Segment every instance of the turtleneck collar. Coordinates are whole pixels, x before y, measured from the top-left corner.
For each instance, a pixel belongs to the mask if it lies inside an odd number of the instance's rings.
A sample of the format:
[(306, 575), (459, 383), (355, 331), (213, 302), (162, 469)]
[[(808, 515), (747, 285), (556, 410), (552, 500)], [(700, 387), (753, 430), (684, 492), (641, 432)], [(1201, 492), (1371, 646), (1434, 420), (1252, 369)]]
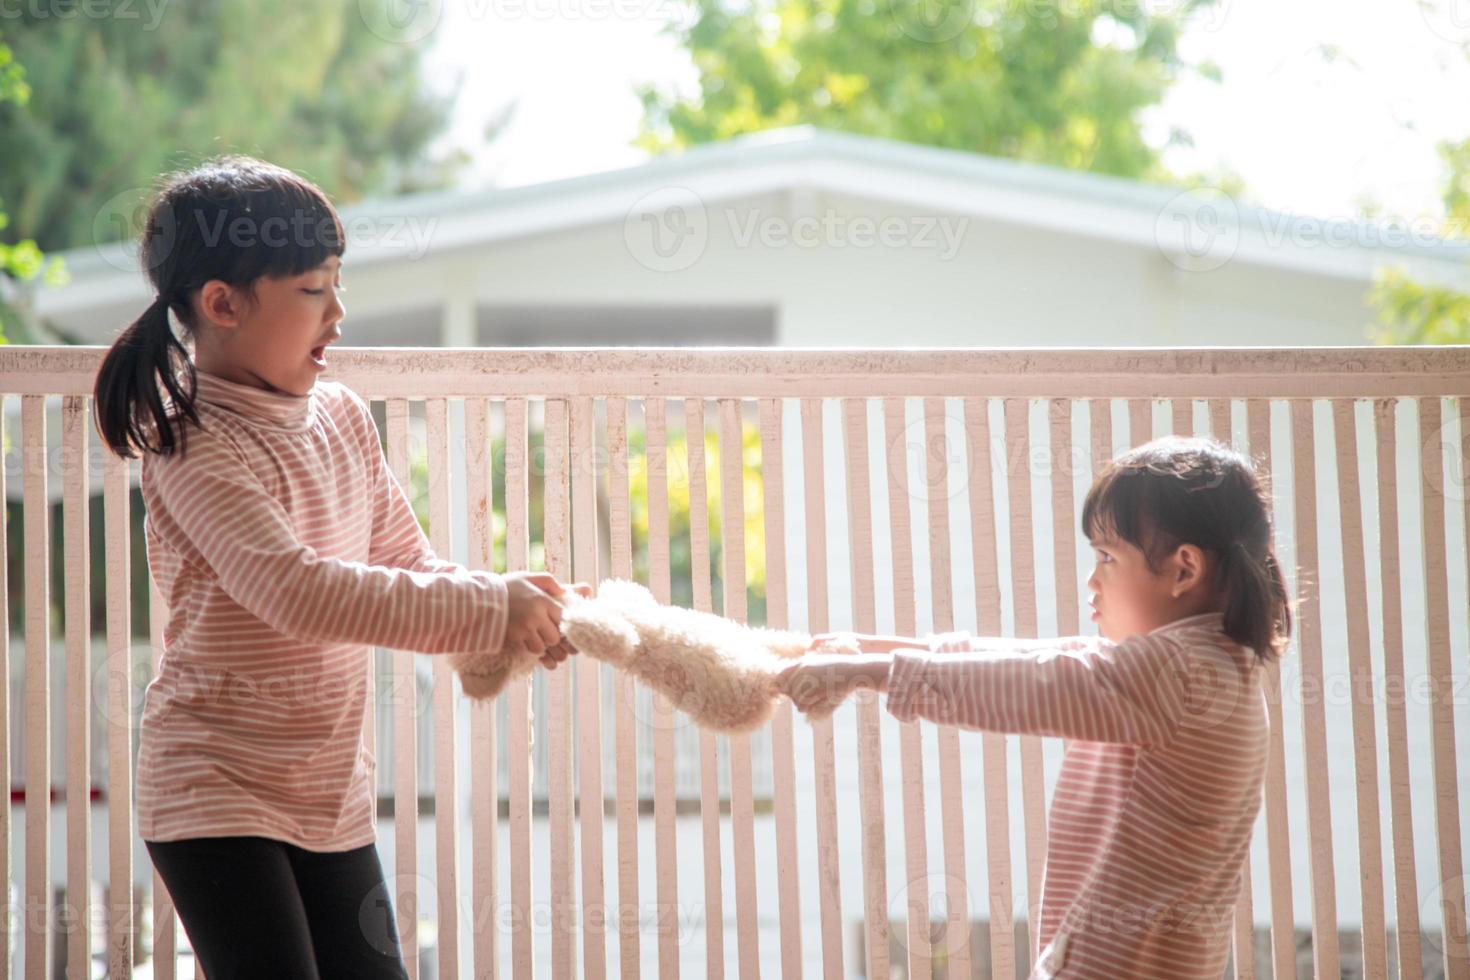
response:
[(254, 423), (286, 431), (304, 431), (311, 422), (313, 398), (311, 394), (301, 395), (268, 390), (228, 380), (220, 376), (196, 368), (196, 393), (199, 400), (243, 416)]

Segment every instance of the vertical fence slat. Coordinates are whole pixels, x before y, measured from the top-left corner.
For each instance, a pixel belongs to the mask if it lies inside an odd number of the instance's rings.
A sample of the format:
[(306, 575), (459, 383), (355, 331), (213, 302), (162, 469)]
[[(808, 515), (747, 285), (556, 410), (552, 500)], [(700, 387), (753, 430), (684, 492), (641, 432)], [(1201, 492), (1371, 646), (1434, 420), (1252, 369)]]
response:
[[(775, 709), (772, 722), (773, 807), (776, 834), (777, 884), (781, 950), (781, 976), (798, 978), (801, 974), (801, 929), (798, 873), (802, 855), (798, 852), (795, 803), (795, 756), (793, 742), (793, 712), (790, 700), (782, 698)], [(759, 406), (761, 430), (761, 455), (765, 548), (767, 626), (783, 629), (789, 626), (786, 570), (782, 401), (776, 399), (760, 399)]]
[[(1029, 403), (1025, 398), (1007, 398), (1004, 402), (1008, 483), (1011, 530), (1011, 568), (1013, 584), (1015, 636), (1027, 638), (1037, 637), (1037, 619), (1030, 462)], [(1043, 758), (1040, 737), (1022, 734), (1019, 738), (1021, 752), (1023, 809), (1025, 829), (1028, 893), (1028, 930), (1031, 962), (1035, 962), (1039, 955), (1041, 889), (1047, 838)]]
[(1425, 570), (1426, 629), (1426, 662), (1431, 700), (1432, 765), (1435, 784), (1435, 821), (1440, 879), (1432, 891), (1438, 893), (1442, 917), (1442, 947), (1446, 980), (1470, 979), (1470, 953), (1466, 947), (1465, 888), (1460, 841), (1459, 801), (1457, 783), (1453, 685), (1446, 548), (1446, 509), (1443, 441), (1447, 439), (1439, 396), (1418, 398), (1420, 448), (1423, 546)]
[[(589, 980), (602, 980), (606, 975), (606, 896), (603, 855), (604, 799), (602, 772), (600, 662), (586, 656), (574, 659), (577, 698), (578, 768), (580, 802), (582, 893), (581, 898), (584, 974)], [(576, 581), (597, 582), (598, 578), (597, 478), (594, 431), (594, 407), (590, 396), (571, 399), (573, 543), (575, 551), (572, 573)]]
[(1318, 562), (1315, 441), (1312, 401), (1294, 398), (1290, 403), (1292, 440), (1294, 507), (1293, 515), (1298, 570), (1297, 587), (1303, 735), (1304, 739), (1309, 860), (1312, 877), (1313, 927), (1313, 957), (1317, 976), (1334, 977), (1339, 974), (1339, 945), (1336, 914), (1335, 875), (1333, 864), (1325, 712), (1322, 695), (1323, 681)]
[(1231, 400), (1220, 398), (1208, 399), (1207, 408), (1211, 435), (1226, 445), (1233, 447), (1234, 443), (1232, 427)]
[[(1283, 730), (1281, 666), (1278, 660), (1267, 665), (1264, 678), (1270, 733), (1264, 790), (1271, 900), (1271, 929), (1273, 978), (1294, 977), (1296, 973), (1296, 947), (1290, 857)], [(1272, 450), (1269, 401), (1251, 398), (1247, 403), (1248, 445), (1258, 477), (1270, 488), (1274, 499)], [(1273, 537), (1275, 533), (1275, 518), (1273, 513)]]
[[(570, 980), (575, 974), (576, 904), (573, 778), (573, 762), (571, 752), (571, 671), (558, 670), (547, 673), (548, 707), (549, 790), (548, 795), (550, 859), (552, 974), (556, 980)], [(568, 497), (568, 404), (565, 399), (549, 398), (545, 402), (544, 433), (545, 472), (543, 498), (545, 571), (563, 580), (570, 565)]]
[[(500, 698), (473, 700), (468, 705), (470, 730), (471, 878), (471, 913), (473, 975), (479, 980), (493, 980), (498, 974), (499, 947), (496, 911), (498, 890), (498, 791), (496, 709)], [(471, 568), (493, 570), (493, 494), (489, 450), (489, 399), (482, 397), (464, 399), (468, 563)]]
[[(840, 883), (840, 861), (836, 811), (835, 752), (832, 717), (812, 722), (816, 813), (818, 883), (824, 975), (828, 980), (839, 980), (843, 975), (842, 915)], [(800, 404), (803, 434), (802, 445), (805, 496), (808, 629), (811, 633), (826, 632), (829, 626), (823, 403), (821, 398), (802, 398)]]
[[(715, 734), (702, 728), (697, 732), (700, 757), (700, 807), (703, 838), (706, 944), (706, 976), (717, 980), (724, 975), (722, 860), (720, 845), (720, 825), (721, 807), (718, 773), (718, 746)], [(693, 608), (702, 611), (712, 611), (712, 591), (709, 548), (708, 497), (706, 470), (704, 402), (698, 398), (687, 398), (685, 402), (685, 440), (688, 470), (690, 545)]]
[[(432, 707), (435, 801), (434, 812), (437, 909), (437, 963), (440, 976), (452, 980), (459, 974), (458, 833), (458, 813), (455, 768), (456, 742), (455, 729), (456, 679), (447, 657), (432, 657), (431, 661), (433, 682)], [(427, 439), (431, 546), (442, 559), (449, 560), (452, 546), (449, 459), (448, 405), (445, 399), (433, 398), (425, 403)]]
[[(413, 651), (393, 650), (392, 654), (394, 702), (394, 814), (396, 878), (393, 898), (402, 953), (410, 980), (418, 980), (417, 868), (418, 780), (417, 767), (417, 684)], [(409, 453), (409, 405), (406, 399), (391, 399), (386, 403), (387, 455), (390, 468), (408, 495), (413, 493)]]
[[(639, 808), (638, 787), (637, 712), (638, 687), (632, 675), (623, 672), (615, 679), (616, 805), (618, 879), (618, 904), (619, 964), (621, 980), (638, 980), (641, 973), (638, 860), (638, 830)], [(609, 512), (610, 575), (626, 580), (633, 580), (627, 431), (628, 409), (626, 398), (612, 397), (605, 401), (608, 469), (606, 494)]]
[[(991, 969), (992, 976), (1009, 978), (1015, 975), (1014, 921), (1010, 834), (1008, 770), (1005, 734), (984, 731), (981, 735), (985, 810)], [(999, 635), (1002, 629), (991, 444), (988, 400), (970, 397), (964, 403), (974, 586), (979, 635)], [(1035, 933), (1035, 924), (1027, 925)]]
[[(956, 978), (970, 977), (970, 930), (963, 816), (964, 797), (958, 731), (954, 725), (937, 726), (938, 758), (941, 789), (941, 825), (944, 847), (947, 923), (945, 947), (947, 975)], [(923, 399), (925, 477), (931, 581), (931, 610), (935, 632), (946, 632), (954, 628), (949, 512), (949, 482), (945, 403), (943, 398), (930, 397)]]
[[(1250, 855), (1248, 851), (1241, 870), (1241, 887), (1235, 904), (1233, 927), (1234, 980), (1255, 980), (1254, 939), (1255, 934)], [(1214, 438), (1233, 448), (1232, 414), (1231, 403), (1228, 399), (1216, 398), (1208, 401), (1209, 429)]]
[[(153, 939), (152, 960), (153, 976), (159, 980), (173, 980), (176, 970), (176, 922), (173, 902), (156, 868), (153, 872)], [(163, 597), (159, 591), (157, 585), (149, 574), (149, 626), (151, 653), (150, 662), (153, 677), (157, 677), (164, 647), (163, 632), (167, 619), (167, 611)]]
[(1131, 446), (1136, 447), (1153, 440), (1153, 408), (1151, 399), (1134, 398), (1128, 400), (1127, 404), (1129, 423), (1129, 437)]
[[(743, 403), (737, 399), (720, 399), (720, 440), (723, 615), (740, 623), (747, 620), (745, 545)], [(735, 855), (755, 855), (753, 778), (750, 733), (734, 733), (729, 736), (732, 847)], [(738, 942), (737, 951), (741, 980), (753, 980), (759, 976), (759, 929), (754, 859), (734, 861)]]
[(1073, 451), (1072, 434), (1072, 400), (1063, 398), (1050, 400), (1049, 407), (1053, 509), (1053, 554), (1057, 601), (1056, 615), (1059, 634), (1080, 634), (1083, 627), (1078, 596), (1077, 525), (1074, 517), (1076, 508), (1073, 481), (1077, 458)]
[[(675, 766), (675, 736), (676, 714), (670, 701), (659, 694), (650, 698), (650, 716), (653, 724), (656, 861), (660, 980), (677, 980), (679, 975), (678, 871)], [(645, 399), (645, 432), (648, 503), (649, 589), (661, 603), (671, 602), (671, 580), (668, 499), (666, 400), (658, 396)]]
[[(533, 793), (531, 760), (532, 742), (532, 677), (527, 677), (508, 686), (507, 722), (508, 846), (513, 917), (511, 922), (512, 974), (519, 980), (531, 980), (534, 976), (534, 914), (532, 880), (532, 821)], [(505, 562), (507, 570), (529, 569), (529, 449), (528, 404), (525, 398), (510, 398), (505, 403), (505, 452), (504, 456), (506, 524)]]
[[(1423, 976), (1417, 880), (1413, 834), (1411, 788), (1406, 709), (1403, 696), (1385, 698), (1390, 815), (1394, 869), (1397, 957), (1400, 978)], [(1399, 507), (1397, 479), (1396, 398), (1381, 398), (1374, 401), (1382, 605), (1381, 617), (1385, 691), (1406, 691), (1403, 663), (1404, 650), (1399, 533)]]
[(50, 626), (50, 552), (45, 395), (28, 395), (22, 397), (22, 435), (24, 470), (24, 548), (26, 601), (25, 624), (26, 659), (25, 680), (25, 834), (27, 854), (23, 924), (25, 952), (25, 973), (28, 980), (50, 980), (50, 928), (51, 922), (49, 812), (50, 780), (49, 660)]
[[(929, 978), (932, 973), (932, 947), (930, 925), (929, 884), (924, 769), (920, 720), (899, 723), (900, 759), (904, 790), (902, 798), (904, 826), (907, 963), (909, 976)], [(915, 570), (914, 564), (905, 400), (894, 396), (883, 401), (889, 512), (888, 519), (891, 544), (895, 630), (899, 635), (912, 636), (917, 633)]]
[[(862, 861), (864, 877), (865, 976), (890, 977), (886, 861), (880, 723), (876, 692), (860, 690), (855, 697), (858, 720), (858, 752), (859, 804), (862, 826)], [(851, 563), (851, 584), (855, 631), (871, 634), (876, 631), (872, 519), (866, 398), (847, 398), (842, 401), (845, 427), (847, 501)]]
[(90, 977), (92, 908), (90, 898), (91, 861), (89, 825), (91, 776), (90, 753), (92, 699), (90, 682), (91, 616), (90, 484), (86, 444), (90, 421), (86, 396), (66, 396), (63, 400), (63, 438), (65, 629), (66, 693), (67, 710), (66, 779), (67, 884), (64, 927), (68, 929), (67, 975), (85, 980)]
[(1347, 618), (1347, 653), (1349, 661), (1359, 847), (1359, 881), (1362, 907), (1361, 940), (1363, 974), (1368, 977), (1387, 976), (1387, 967), (1382, 858), (1378, 792), (1378, 755), (1373, 706), (1375, 699), (1367, 609), (1368, 605), (1363, 520), (1354, 400), (1338, 399), (1332, 401), (1340, 505), (1344, 595)]
[(1172, 429), (1175, 434), (1186, 436), (1192, 435), (1194, 430), (1193, 415), (1193, 400), (1186, 398), (1171, 399), (1171, 417)]
[[(1049, 437), (1052, 496), (1054, 585), (1056, 598), (1056, 627), (1059, 635), (1081, 635), (1082, 629), (1078, 597), (1077, 528), (1074, 517), (1075, 499), (1073, 480), (1075, 462), (1072, 450), (1072, 400), (1056, 397), (1048, 402)], [(1064, 746), (1070, 745), (1070, 740), (1063, 739)]]

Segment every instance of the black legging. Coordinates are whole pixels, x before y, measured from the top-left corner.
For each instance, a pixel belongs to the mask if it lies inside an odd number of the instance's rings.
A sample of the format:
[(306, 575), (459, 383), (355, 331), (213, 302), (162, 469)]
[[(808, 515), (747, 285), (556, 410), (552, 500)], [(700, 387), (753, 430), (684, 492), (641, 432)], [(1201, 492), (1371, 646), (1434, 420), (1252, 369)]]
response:
[(314, 852), (284, 842), (261, 837), (233, 836), (144, 843), (169, 893), (207, 980), (238, 978), (391, 978), (407, 980), (393, 916), (392, 894), (385, 884), (375, 844), (341, 852)]

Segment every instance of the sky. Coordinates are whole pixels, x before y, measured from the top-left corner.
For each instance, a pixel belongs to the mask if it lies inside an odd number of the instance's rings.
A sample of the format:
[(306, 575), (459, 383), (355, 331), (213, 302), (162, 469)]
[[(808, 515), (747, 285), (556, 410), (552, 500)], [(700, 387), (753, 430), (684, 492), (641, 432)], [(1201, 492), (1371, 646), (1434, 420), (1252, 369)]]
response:
[[(1176, 171), (1234, 171), (1245, 179), (1249, 199), (1271, 208), (1324, 218), (1351, 218), (1365, 199), (1377, 200), (1388, 212), (1409, 216), (1438, 213), (1443, 168), (1435, 148), (1437, 140), (1470, 138), (1470, 0), (1346, 3), (1335, 0), (1220, 0), (1214, 8), (1196, 16), (1180, 45), (1188, 62), (1213, 61), (1224, 74), (1220, 84), (1187, 75), (1143, 121), (1145, 134), (1159, 146), (1172, 127), (1191, 132), (1195, 146), (1170, 150), (1164, 161)], [(680, 13), (674, 0), (418, 0), (433, 17), (424, 19), (431, 83), (463, 82), (447, 142), (477, 149), (464, 183), (470, 187), (523, 185), (637, 164), (646, 155), (629, 145), (642, 115), (634, 85), (644, 82), (693, 93), (697, 77), (687, 56), (660, 27)], [(515, 102), (508, 128), (495, 143), (481, 146), (485, 122)], [(1116, 0), (1155, 11), (1180, 0)], [(1055, 6), (1079, 0), (1033, 0)]]

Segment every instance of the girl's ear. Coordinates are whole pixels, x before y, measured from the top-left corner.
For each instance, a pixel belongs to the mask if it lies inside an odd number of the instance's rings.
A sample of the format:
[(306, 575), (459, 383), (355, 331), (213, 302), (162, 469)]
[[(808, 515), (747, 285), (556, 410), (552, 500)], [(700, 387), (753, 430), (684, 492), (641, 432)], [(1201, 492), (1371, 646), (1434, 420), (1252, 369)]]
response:
[(244, 310), (244, 295), (242, 291), (221, 280), (208, 280), (201, 288), (198, 299), (198, 306), (205, 320), (213, 325), (227, 327), (239, 326)]
[(1170, 561), (1170, 582), (1171, 596), (1176, 598), (1203, 583), (1207, 574), (1206, 559), (1203, 551), (1194, 545), (1185, 543), (1179, 546), (1172, 555)]

